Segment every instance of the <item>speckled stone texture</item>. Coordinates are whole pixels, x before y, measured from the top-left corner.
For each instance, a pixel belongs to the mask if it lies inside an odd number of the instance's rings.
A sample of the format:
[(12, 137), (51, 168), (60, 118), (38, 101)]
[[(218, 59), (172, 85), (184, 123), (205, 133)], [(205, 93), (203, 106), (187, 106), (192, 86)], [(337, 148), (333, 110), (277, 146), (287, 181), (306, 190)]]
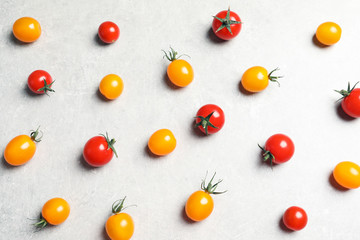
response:
[[(337, 1), (333, 0), (247, 0), (243, 1), (107, 0), (46, 1), (42, 0), (0, 0), (0, 149), (2, 154), (9, 140), (20, 134), (27, 134), (40, 124), (44, 135), (34, 158), (22, 167), (9, 167), (2, 158), (0, 165), (0, 240), (42, 239), (61, 240), (90, 240), (107, 239), (103, 225), (111, 213), (111, 204), (117, 199), (127, 196), (127, 204), (138, 205), (125, 210), (133, 217), (135, 224), (134, 240), (228, 240), (251, 239), (302, 240), (307, 239), (350, 240), (359, 238), (359, 190), (341, 191), (334, 187), (330, 178), (331, 171), (338, 162), (345, 160), (359, 162), (359, 143), (357, 134), (360, 130), (360, 121), (348, 119), (335, 102), (340, 96), (332, 89), (341, 89), (358, 80), (359, 46), (360, 32), (358, 24), (360, 4), (358, 0)], [(199, 188), (206, 171), (217, 172), (217, 177), (224, 179), (218, 190), (229, 190), (226, 194), (214, 196), (215, 206), (212, 216), (200, 223), (189, 223), (184, 216), (184, 205), (188, 196)], [(82, 149), (88, 139), (106, 131), (117, 140), (115, 145), (119, 158), (100, 168), (91, 168), (82, 161)], [(186, 88), (174, 89), (167, 83), (166, 74), (167, 61), (160, 49), (167, 50), (170, 45), (179, 52), (188, 54), (195, 73), (195, 80)], [(294, 141), (296, 148), (294, 157), (287, 163), (271, 168), (261, 162), (258, 144), (263, 144), (269, 136), (279, 132), (289, 135)], [(281, 87), (271, 84), (263, 93), (247, 94), (241, 91), (239, 83), (243, 72), (253, 65), (261, 65), (269, 70), (280, 67)], [(37, 218), (43, 204), (52, 197), (64, 197), (71, 206), (70, 216), (64, 224), (35, 232), (30, 218)], [(194, 116), (199, 108), (208, 102), (222, 106), (226, 116), (225, 127), (215, 135), (206, 137), (193, 130)], [(226, 42), (216, 39), (211, 30), (212, 16), (230, 6), (242, 19), (244, 27), (236, 39)], [(166, 157), (156, 158), (149, 155), (146, 147), (149, 136), (159, 128), (170, 128), (177, 139), (178, 145), (174, 152)], [(22, 44), (15, 40), (11, 33), (13, 21), (24, 16), (30, 16), (39, 20), (43, 31), (39, 40), (31, 44)], [(49, 96), (32, 96), (26, 86), (28, 74), (37, 69), (43, 69), (49, 72), (56, 81), (52, 87), (57, 91)], [(324, 21), (336, 21), (343, 29), (342, 39), (335, 46), (324, 48), (316, 45), (312, 39), (317, 26)], [(300, 232), (290, 233), (282, 227), (280, 219), (284, 211), (291, 205), (301, 206), (307, 211), (309, 219), (308, 226)], [(102, 77), (110, 73), (118, 74), (124, 81), (124, 92), (116, 101), (104, 101), (97, 89)], [(115, 44), (107, 45), (100, 44), (96, 37), (98, 25), (107, 20), (117, 22), (121, 32), (119, 40)]]

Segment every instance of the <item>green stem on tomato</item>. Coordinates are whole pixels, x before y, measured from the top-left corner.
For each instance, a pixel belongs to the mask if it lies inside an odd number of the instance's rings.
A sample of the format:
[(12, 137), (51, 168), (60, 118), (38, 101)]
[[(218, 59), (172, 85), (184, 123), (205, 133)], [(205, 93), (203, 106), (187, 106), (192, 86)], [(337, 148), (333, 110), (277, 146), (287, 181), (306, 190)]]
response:
[(111, 149), (114, 153), (117, 158), (118, 158), (117, 152), (116, 151), (114, 147), (114, 145), (116, 142), (116, 140), (115, 139), (111, 139), (110, 141), (110, 139), (107, 132), (106, 131), (106, 136), (103, 134), (99, 134), (105, 138), (108, 145), (108, 149)]
[[(40, 125), (37, 129), (37, 130), (34, 131), (33, 129), (30, 134), (31, 139), (35, 142), (40, 142), (43, 136), (43, 135), (42, 131), (38, 130), (40, 129)], [(40, 132), (41, 136), (38, 137), (38, 136)]]
[(214, 126), (210, 121), (211, 116), (215, 113), (213, 112), (212, 111), (209, 115), (204, 118), (203, 116), (197, 116), (194, 118), (199, 118), (200, 120), (201, 121), (194, 126), (197, 127), (202, 126), (205, 131), (206, 135), (208, 135), (208, 127), (210, 126), (217, 129), (219, 127)]
[(272, 74), (276, 71), (280, 70), (281, 69), (277, 68), (273, 70), (268, 74), (268, 79), (273, 82), (276, 82), (280, 88), (280, 83), (278, 81), (279, 78), (283, 78), (283, 76), (272, 76)]
[(234, 24), (242, 24), (242, 22), (238, 21), (230, 20), (230, 8), (229, 6), (226, 17), (224, 18), (220, 18), (216, 16), (212, 16), (221, 22), (223, 24), (215, 31), (217, 32), (223, 29), (224, 28), (225, 28), (229, 31), (232, 36), (233, 34), (231, 30), (231, 25)]
[(214, 184), (212, 184), (212, 182), (216, 174), (216, 172), (215, 172), (210, 181), (206, 186), (206, 179), (207, 173), (201, 184), (201, 189), (210, 194), (222, 194), (228, 191), (226, 190), (227, 191), (217, 192), (215, 191), (218, 186), (218, 184), (222, 182), (223, 181), (222, 179), (218, 180), (219, 181)]

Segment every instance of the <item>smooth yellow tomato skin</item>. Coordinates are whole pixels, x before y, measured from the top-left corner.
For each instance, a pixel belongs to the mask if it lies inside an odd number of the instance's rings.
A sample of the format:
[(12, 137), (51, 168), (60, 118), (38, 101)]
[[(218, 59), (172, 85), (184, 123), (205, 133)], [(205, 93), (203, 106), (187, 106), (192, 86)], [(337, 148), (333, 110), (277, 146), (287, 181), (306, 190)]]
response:
[(15, 37), (19, 40), (23, 42), (30, 43), (35, 41), (40, 37), (41, 33), (41, 27), (39, 23), (36, 19), (29, 17), (23, 17), (18, 19), (17, 19), (13, 25), (13, 33)]
[(359, 187), (360, 185), (360, 167), (356, 164), (352, 162), (348, 161), (344, 161), (337, 164), (333, 171), (333, 175), (337, 183), (346, 188), (350, 189), (354, 189)]
[(156, 155), (161, 156), (166, 155), (170, 153), (175, 149), (176, 145), (176, 141), (175, 137), (171, 131), (167, 129), (161, 129), (152, 134), (153, 135), (149, 138), (148, 145), (148, 146), (151, 152)]
[(130, 215), (126, 213), (119, 213), (109, 217), (106, 223), (106, 224), (105, 228), (108, 235), (111, 240), (127, 240), (131, 238), (134, 232), (134, 223)]
[(181, 59), (177, 59), (177, 60), (172, 61), (169, 65), (167, 69), (167, 74), (171, 82), (175, 85), (179, 87), (184, 87), (188, 85), (193, 81), (194, 75), (193, 69), (191, 65), (186, 61)]
[(187, 215), (191, 220), (196, 221), (201, 221), (207, 218), (212, 212), (214, 207), (214, 203), (212, 197), (206, 192), (202, 191), (198, 191), (194, 192), (188, 199), (185, 206), (185, 211)]
[(101, 81), (99, 86), (99, 90), (103, 96), (110, 100), (112, 100), (118, 98), (121, 94), (123, 90), (124, 86), (122, 79), (117, 75), (115, 74), (108, 74), (110, 75), (106, 75)]
[(259, 92), (263, 90), (268, 86), (269, 82), (268, 73), (266, 69), (260, 66), (255, 66), (246, 70), (243, 75), (241, 81), (242, 85), (244, 89), (250, 92)]
[(42, 216), (46, 221), (48, 223), (52, 225), (58, 225), (64, 222), (68, 217), (70, 213), (70, 206), (67, 202), (67, 201), (61, 198), (55, 198), (48, 200), (44, 205), (42, 209)]
[(325, 45), (332, 45), (336, 43), (340, 40), (342, 31), (339, 25), (333, 22), (326, 22), (321, 24), (320, 24), (316, 32), (316, 37), (320, 43), (321, 43)]
[(36, 151), (36, 145), (32, 139), (29, 136), (25, 135), (19, 135), (11, 140), (7, 145), (5, 149), (4, 156), (5, 160), (11, 165), (16, 166), (22, 165), (31, 160), (34, 155)]

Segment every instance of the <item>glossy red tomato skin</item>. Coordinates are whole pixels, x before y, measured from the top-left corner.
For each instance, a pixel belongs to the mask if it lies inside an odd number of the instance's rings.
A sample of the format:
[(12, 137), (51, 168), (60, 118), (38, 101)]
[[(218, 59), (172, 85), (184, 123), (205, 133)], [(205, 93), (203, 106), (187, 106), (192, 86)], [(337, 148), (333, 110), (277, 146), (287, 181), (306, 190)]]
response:
[(345, 113), (354, 118), (359, 118), (360, 116), (360, 88), (355, 88), (357, 89), (352, 90), (349, 95), (344, 98), (341, 103), (342, 109), (343, 109)]
[(293, 141), (287, 136), (283, 134), (276, 134), (274, 135), (273, 135), (266, 141), (265, 146), (265, 150), (270, 152), (274, 157), (275, 158), (271, 161), (276, 164), (280, 164), (289, 161), (293, 155), (295, 150), (295, 147)]
[(83, 152), (83, 156), (85, 160), (89, 165), (94, 167), (98, 167), (102, 166), (106, 164), (112, 159), (114, 154), (112, 149), (108, 148), (108, 144), (106, 140), (103, 136), (96, 136), (92, 138), (88, 140), (88, 141), (85, 145)]
[(44, 87), (44, 80), (46, 81), (47, 85), (50, 85), (53, 81), (51, 75), (47, 72), (43, 70), (36, 70), (29, 75), (28, 80), (28, 86), (31, 91), (36, 94), (44, 94), (44, 91), (38, 91), (39, 89)]
[(304, 209), (301, 208), (296, 206), (292, 206), (286, 210), (283, 216), (283, 222), (286, 227), (294, 231), (298, 231), (302, 229), (307, 225), (308, 219), (307, 215)]
[[(213, 112), (214, 112), (210, 119), (210, 121), (216, 128), (214, 128), (210, 126), (208, 126), (208, 134), (213, 134), (221, 130), (225, 122), (225, 116), (223, 110), (218, 106), (214, 104), (209, 104), (202, 106), (198, 111), (196, 115), (197, 116), (201, 116), (205, 118), (206, 117)], [(205, 130), (202, 126), (197, 127), (204, 133), (206, 133)], [(196, 118), (196, 124), (200, 122), (201, 122), (201, 118)]]
[[(223, 29), (217, 32), (216, 33), (217, 30), (222, 24), (218, 19), (214, 18), (212, 24), (212, 28), (215, 35), (221, 39), (226, 40), (230, 40), (234, 38), (239, 34), (241, 30), (242, 24), (231, 24), (230, 26), (232, 33), (232, 34), (229, 32), (227, 28), (223, 28)], [(234, 12), (230, 11), (230, 20), (242, 22), (239, 16)], [(227, 11), (228, 10), (224, 10), (224, 11), (219, 12), (216, 16), (223, 19), (224, 18), (226, 17)]]
[(104, 42), (109, 44), (114, 42), (119, 38), (120, 34), (120, 30), (118, 26), (114, 23), (109, 21), (105, 21), (107, 22), (104, 22), (99, 26), (98, 33), (99, 38)]

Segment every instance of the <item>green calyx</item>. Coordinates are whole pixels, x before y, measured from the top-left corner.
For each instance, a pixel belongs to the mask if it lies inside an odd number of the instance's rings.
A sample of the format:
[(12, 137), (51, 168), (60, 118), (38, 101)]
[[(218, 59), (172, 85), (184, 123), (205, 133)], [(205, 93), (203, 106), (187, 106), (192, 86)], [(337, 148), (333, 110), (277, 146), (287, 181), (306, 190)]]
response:
[(114, 153), (116, 157), (118, 157), (117, 153), (114, 147), (114, 145), (116, 142), (116, 140), (115, 139), (111, 139), (110, 141), (110, 139), (107, 132), (106, 131), (106, 136), (103, 134), (98, 134), (104, 137), (105, 138), (108, 145), (108, 148), (106, 149), (111, 149)]
[(208, 127), (210, 126), (214, 128), (219, 128), (215, 126), (210, 122), (210, 119), (214, 112), (213, 112), (211, 113), (207, 116), (205, 118), (202, 116), (197, 116), (194, 118), (199, 118), (200, 120), (200, 122), (195, 125), (195, 127), (202, 126), (205, 131), (206, 135), (208, 135)]
[(217, 192), (215, 191), (218, 186), (218, 184), (222, 182), (223, 181), (222, 179), (218, 180), (219, 181), (214, 184), (212, 184), (212, 182), (216, 174), (216, 172), (215, 172), (210, 181), (206, 186), (205, 180), (206, 181), (207, 172), (205, 177), (201, 184), (201, 189), (210, 194), (222, 194), (226, 192), (227, 192), (227, 190), (222, 192)]
[(263, 161), (265, 162), (269, 160), (270, 161), (270, 165), (273, 166), (273, 162), (275, 159), (274, 155), (269, 151), (267, 150), (263, 147), (262, 147), (258, 144), (259, 147), (262, 151)]
[[(38, 130), (33, 131), (35, 130), (31, 130), (30, 136), (33, 141), (36, 142), (40, 142), (43, 136), (43, 135), (42, 131), (39, 130), (40, 126), (36, 129)], [(39, 133), (41, 134), (39, 137)]]
[(43, 218), (41, 214), (40, 213), (40, 217), (38, 221), (39, 222), (34, 223), (34, 226), (39, 230), (43, 229), (44, 228), (48, 225), (48, 222)]
[(125, 207), (124, 206), (124, 202), (126, 198), (126, 196), (122, 199), (116, 200), (112, 205), (112, 213), (117, 214), (124, 210), (125, 209), (132, 206), (136, 206), (137, 205), (132, 205)]
[(115, 214), (117, 214), (121, 212), (124, 208), (124, 202), (126, 198), (126, 196), (122, 199), (117, 200), (113, 203), (112, 208), (112, 212)]
[(56, 92), (52, 89), (51, 88), (51, 87), (54, 82), (56, 81), (54, 81), (49, 84), (47, 84), (46, 79), (42, 80), (44, 81), (44, 87), (41, 88), (36, 91), (40, 92), (44, 91), (45, 94), (49, 96), (47, 92), (49, 91), (52, 92)]
[(168, 54), (166, 51), (162, 50), (164, 53), (163, 59), (164, 58), (166, 57), (170, 62), (171, 60), (171, 62), (178, 59), (183, 56), (187, 56), (190, 57), (186, 54), (182, 54), (178, 56), (177, 57), (178, 53), (171, 47), (170, 46), (170, 51), (168, 51)]
[(347, 90), (343, 90), (345, 89), (338, 91), (340, 90), (333, 90), (341, 94), (343, 96), (339, 99), (338, 100), (338, 101), (341, 100), (346, 97), (350, 95), (350, 93), (354, 90), (356, 86), (359, 82), (357, 82), (351, 89), (350, 84), (350, 82), (348, 82), (348, 85)]
[(268, 79), (273, 82), (276, 82), (280, 88), (280, 83), (278, 81), (279, 78), (283, 78), (283, 76), (272, 76), (272, 74), (276, 71), (280, 70), (281, 69), (277, 68), (273, 70), (268, 74)]
[(226, 17), (224, 18), (220, 18), (216, 16), (212, 16), (221, 22), (223, 24), (215, 31), (217, 32), (223, 29), (224, 28), (225, 28), (232, 34), (233, 34), (231, 30), (231, 25), (234, 24), (242, 24), (242, 22), (238, 21), (230, 20), (230, 8), (229, 6)]

